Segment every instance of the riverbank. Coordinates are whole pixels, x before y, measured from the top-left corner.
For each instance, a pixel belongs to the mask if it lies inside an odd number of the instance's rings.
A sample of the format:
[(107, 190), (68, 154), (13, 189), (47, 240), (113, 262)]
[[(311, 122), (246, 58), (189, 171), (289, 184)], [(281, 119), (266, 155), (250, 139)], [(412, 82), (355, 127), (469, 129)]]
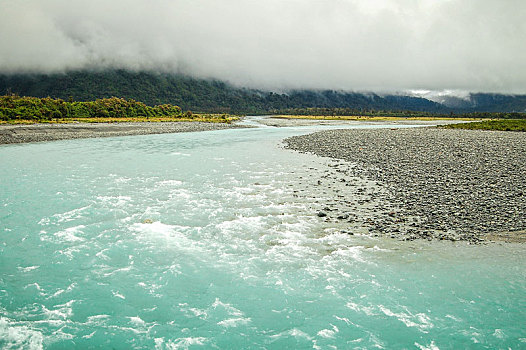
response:
[(244, 127), (236, 124), (222, 123), (186, 122), (166, 122), (144, 123), (128, 123), (85, 123), (63, 124), (43, 124), (21, 125), (0, 125), (0, 144), (6, 144), (36, 142), (50, 141), (70, 139), (123, 136), (156, 134), (189, 132), (219, 130)]
[(365, 117), (362, 119), (348, 119), (336, 118), (332, 119), (329, 117), (326, 118), (318, 117), (298, 118), (298, 116), (270, 116), (258, 120), (258, 123), (268, 126), (279, 127), (292, 127), (313, 126), (322, 125), (326, 126), (347, 125), (354, 125), (358, 126), (369, 125), (389, 124), (394, 126), (413, 125), (429, 126), (442, 125), (448, 125), (458, 123), (466, 123), (470, 120), (448, 119), (404, 118), (398, 118), (394, 117), (390, 118), (381, 118)]
[(349, 221), (349, 226), (367, 226), (370, 235), (384, 235), (404, 240), (425, 239), (478, 242), (488, 240), (499, 240), (521, 242), (526, 241), (526, 185), (524, 181), (526, 170), (526, 138), (520, 133), (468, 130), (453, 130), (430, 128), (412, 128), (408, 129), (355, 129), (323, 131), (308, 135), (289, 138), (285, 140), (286, 147), (293, 149), (339, 160), (333, 165), (337, 170), (327, 179), (320, 179), (320, 183), (327, 183), (328, 187), (352, 177), (363, 177), (376, 182), (385, 190), (365, 193), (364, 202), (382, 203), (371, 208), (372, 216), (365, 218), (353, 217), (353, 209), (344, 198), (336, 199), (319, 216), (328, 220)]
[(373, 116), (369, 115), (274, 115), (273, 118), (282, 119), (310, 120), (321, 121), (333, 120), (336, 121), (349, 121), (372, 122), (379, 122), (408, 121), (410, 122), (415, 121), (429, 121), (433, 122), (440, 121), (450, 121), (455, 122), (474, 121), (481, 120), (480, 118), (462, 117), (454, 117), (436, 116), (420, 115), (416, 114), (413, 116), (409, 115), (405, 116), (398, 116), (392, 113), (388, 115)]

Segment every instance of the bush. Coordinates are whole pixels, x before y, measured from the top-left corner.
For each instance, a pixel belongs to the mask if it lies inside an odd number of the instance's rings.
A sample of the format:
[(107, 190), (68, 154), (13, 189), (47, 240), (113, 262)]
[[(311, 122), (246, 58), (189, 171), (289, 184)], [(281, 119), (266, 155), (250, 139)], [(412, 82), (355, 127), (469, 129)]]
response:
[[(0, 119), (6, 121), (18, 119), (31, 120), (70, 118), (102, 118), (109, 117), (113, 118), (146, 117), (182, 117), (181, 109), (177, 106), (166, 104), (150, 107), (141, 102), (114, 97), (106, 99), (99, 99), (95, 101), (85, 102), (73, 102), (71, 98), (69, 102), (59, 99), (27, 97), (9, 95), (7, 96), (0, 96)], [(192, 117), (192, 113), (189, 110), (184, 116)]]

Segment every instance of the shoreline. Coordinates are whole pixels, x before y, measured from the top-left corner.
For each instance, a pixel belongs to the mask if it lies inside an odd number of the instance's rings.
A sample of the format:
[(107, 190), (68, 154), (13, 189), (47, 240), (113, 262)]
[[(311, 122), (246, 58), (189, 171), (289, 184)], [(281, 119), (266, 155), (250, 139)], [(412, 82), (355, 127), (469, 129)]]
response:
[(0, 125), (0, 145), (7, 144), (14, 144), (75, 139), (142, 135), (189, 132), (220, 130), (246, 127), (235, 123), (230, 124), (226, 123), (186, 122), (157, 122), (153, 123), (129, 122), (122, 123), (84, 123), (50, 124), (12, 125), (10, 124)]
[(526, 242), (526, 185), (523, 178), (526, 171), (526, 139), (520, 133), (430, 128), (410, 128), (406, 129), (345, 129), (322, 131), (306, 135), (292, 137), (284, 140), (285, 147), (297, 151), (330, 158), (333, 162), (334, 174), (319, 180), (318, 184), (329, 189), (335, 188), (347, 179), (357, 177), (375, 182), (381, 191), (363, 191), (358, 198), (363, 204), (371, 203), (370, 217), (364, 218), (355, 215), (356, 207), (350, 206), (348, 198), (334, 198), (318, 216), (322, 219), (346, 224), (349, 228), (366, 227), (369, 235), (390, 237), (402, 240), (413, 240), (418, 239), (460, 241), (479, 243), (487, 241)]
[(355, 120), (347, 119), (317, 119), (309, 118), (305, 119), (299, 118), (282, 118), (278, 116), (270, 116), (259, 121), (259, 123), (267, 126), (280, 127), (295, 127), (319, 125), (330, 125), (334, 126), (341, 125), (369, 125), (374, 126), (380, 124), (385, 124), (392, 125), (393, 127), (409, 125), (429, 126), (446, 125), (458, 123), (468, 123), (471, 121), (463, 120), (436, 120), (414, 119), (409, 120), (407, 119), (398, 119), (394, 118), (386, 120), (380, 119), (375, 120), (373, 119)]
[[(240, 125), (241, 119), (232, 123), (202, 122), (197, 121), (153, 122), (116, 122), (86, 123), (82, 122), (68, 123), (45, 123), (23, 124), (0, 124), (0, 145), (55, 141), (73, 139), (109, 137), (172, 133), (206, 131), (252, 127), (248, 125)], [(367, 124), (374, 125), (387, 122), (378, 120), (365, 121), (347, 120), (320, 120), (310, 119), (306, 120), (278, 118), (271, 116), (257, 122), (263, 125), (277, 127), (292, 127), (316, 125), (359, 125)], [(398, 125), (419, 124), (423, 126), (446, 125), (453, 123), (449, 120), (432, 121), (424, 120), (393, 120), (388, 122), (394, 127)]]

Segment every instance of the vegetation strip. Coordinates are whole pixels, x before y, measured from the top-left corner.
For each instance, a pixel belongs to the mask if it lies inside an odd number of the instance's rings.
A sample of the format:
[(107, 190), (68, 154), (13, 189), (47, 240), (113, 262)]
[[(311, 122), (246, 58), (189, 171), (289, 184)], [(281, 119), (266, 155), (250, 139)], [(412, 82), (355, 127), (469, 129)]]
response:
[(180, 107), (168, 104), (149, 106), (141, 102), (114, 97), (86, 102), (65, 101), (61, 99), (26, 97), (13, 95), (0, 96), (0, 123), (18, 124), (39, 123), (61, 123), (84, 122), (90, 123), (139, 122), (195, 121), (229, 123), (239, 118), (225, 114), (194, 114), (190, 111), (182, 112)]
[(453, 124), (442, 126), (442, 128), (455, 129), (485, 130), (506, 131), (513, 131), (526, 132), (526, 119), (511, 119), (509, 120), (492, 120), (476, 122), (471, 123)]

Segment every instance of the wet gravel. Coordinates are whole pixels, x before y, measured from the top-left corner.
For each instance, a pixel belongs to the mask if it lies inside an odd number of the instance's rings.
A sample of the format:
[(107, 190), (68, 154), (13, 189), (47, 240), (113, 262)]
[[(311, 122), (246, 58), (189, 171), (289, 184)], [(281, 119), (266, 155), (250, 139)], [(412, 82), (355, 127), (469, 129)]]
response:
[[(284, 141), (285, 147), (334, 159), (331, 172), (320, 177), (314, 184), (338, 192), (317, 214), (321, 220), (331, 220), (346, 223), (350, 233), (366, 227), (366, 234), (377, 236), (383, 235), (404, 240), (422, 239), (479, 242), (487, 240), (502, 240), (524, 242), (526, 237), (526, 133), (442, 129), (434, 128), (352, 129), (323, 131), (307, 135), (289, 138)], [(363, 179), (375, 186), (365, 186), (357, 179)]]
[(190, 122), (156, 122), (154, 123), (86, 123), (17, 125), (0, 125), (0, 144), (24, 143), (84, 138), (125, 136), (170, 133), (187, 132), (217, 130), (242, 127), (236, 124), (216, 123)]

